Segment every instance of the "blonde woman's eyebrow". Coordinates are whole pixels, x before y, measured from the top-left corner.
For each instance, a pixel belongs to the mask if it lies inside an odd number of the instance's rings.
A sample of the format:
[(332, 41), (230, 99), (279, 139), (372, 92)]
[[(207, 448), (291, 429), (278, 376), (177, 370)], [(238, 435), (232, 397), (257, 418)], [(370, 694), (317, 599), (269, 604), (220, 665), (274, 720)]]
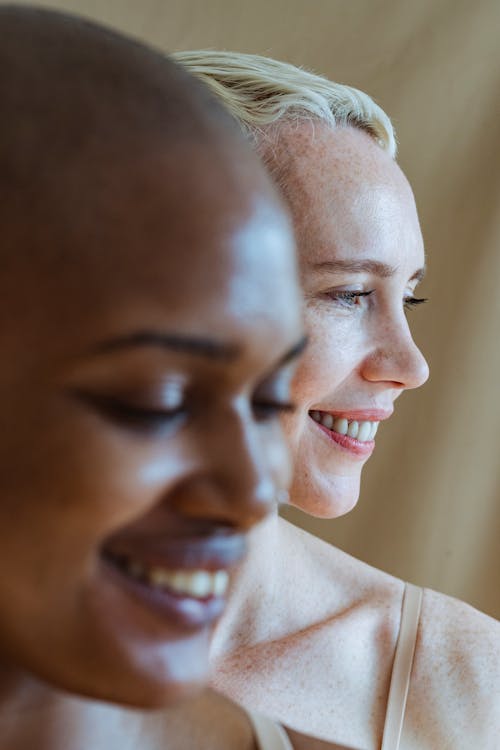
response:
[(424, 265), (423, 267), (416, 271), (410, 279), (410, 281), (416, 280), (418, 282), (422, 281), (425, 275), (426, 271), (426, 267)]
[[(319, 272), (326, 271), (333, 273), (352, 273), (356, 274), (363, 273), (368, 273), (383, 278), (389, 278), (395, 275), (397, 271), (397, 267), (380, 261), (369, 259), (352, 260), (342, 259), (335, 259), (312, 264), (312, 269)], [(410, 281), (416, 280), (421, 281), (425, 274), (425, 267), (421, 267), (411, 276)]]

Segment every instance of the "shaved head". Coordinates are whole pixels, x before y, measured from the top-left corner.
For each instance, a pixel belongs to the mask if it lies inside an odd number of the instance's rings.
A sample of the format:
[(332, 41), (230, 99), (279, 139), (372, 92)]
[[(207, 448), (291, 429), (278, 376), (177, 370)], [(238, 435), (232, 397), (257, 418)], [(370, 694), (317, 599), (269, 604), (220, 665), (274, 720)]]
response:
[[(236, 263), (232, 237), (239, 233), (253, 237), (250, 227), (275, 233), (292, 246), (290, 224), (265, 170), (233, 120), (200, 82), (158, 51), (86, 20), (52, 11), (16, 6), (1, 6), (0, 11), (0, 221), (2, 240), (0, 247), (0, 338), (19, 334), (22, 319), (38, 327), (41, 311), (52, 319), (51, 325), (61, 326), (80, 297), (96, 312), (107, 307), (112, 288), (122, 297), (142, 291), (146, 300), (154, 300), (159, 271), (173, 277), (180, 267), (215, 265), (223, 248)], [(184, 295), (192, 276), (183, 270), (179, 293)], [(248, 244), (254, 254), (263, 251), (260, 239)], [(164, 305), (164, 287), (159, 288), (159, 303)]]
[(2, 161), (21, 177), (23, 170), (33, 166), (32, 159), (70, 161), (97, 142), (111, 149), (117, 138), (128, 138), (132, 147), (143, 138), (202, 139), (213, 133), (214, 128), (235, 129), (230, 118), (210, 97), (206, 90), (168, 58), (140, 43), (83, 19), (45, 10), (4, 5), (0, 10), (0, 93), (2, 104), (2, 116), (0, 123)]
[[(185, 151), (186, 169), (197, 151), (209, 149), (222, 169), (230, 151), (238, 150), (238, 157), (247, 163), (250, 159), (237, 128), (230, 117), (190, 75), (163, 55), (138, 42), (83, 19), (51, 11), (17, 6), (0, 7), (0, 95), (2, 116), (0, 120), (0, 217), (13, 231), (5, 233), (4, 250), (12, 244), (19, 248), (19, 232), (33, 232), (38, 220), (43, 219), (43, 224), (83, 223), (94, 220), (94, 211), (87, 208), (88, 201), (101, 191), (113, 192), (113, 179), (118, 179), (115, 166), (124, 160), (137, 161), (154, 152), (159, 159), (172, 159)], [(40, 242), (45, 251), (57, 243)]]

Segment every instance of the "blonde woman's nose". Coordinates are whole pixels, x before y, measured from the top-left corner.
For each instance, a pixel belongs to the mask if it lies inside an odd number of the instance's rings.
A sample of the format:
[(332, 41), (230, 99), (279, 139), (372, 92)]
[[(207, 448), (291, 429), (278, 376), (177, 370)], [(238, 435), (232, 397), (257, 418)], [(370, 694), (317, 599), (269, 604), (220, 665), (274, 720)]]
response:
[(425, 383), (429, 376), (429, 369), (426, 359), (416, 344), (405, 321), (404, 325), (398, 330), (393, 329), (378, 341), (363, 362), (363, 377), (368, 380), (376, 382), (384, 381), (402, 389), (411, 389), (419, 387)]

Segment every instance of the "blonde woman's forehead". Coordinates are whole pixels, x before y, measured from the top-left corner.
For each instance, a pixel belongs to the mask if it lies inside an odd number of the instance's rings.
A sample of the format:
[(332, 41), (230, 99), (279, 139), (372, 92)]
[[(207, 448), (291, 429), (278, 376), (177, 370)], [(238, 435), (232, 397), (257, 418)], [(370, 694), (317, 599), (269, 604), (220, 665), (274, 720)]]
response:
[(394, 185), (408, 196), (412, 194), (406, 179), (396, 163), (387, 152), (383, 151), (369, 135), (353, 127), (332, 128), (322, 123), (312, 122), (304, 122), (296, 124), (287, 124), (274, 130), (271, 136), (264, 133), (259, 152), (295, 215), (298, 205), (302, 214), (311, 209), (320, 201), (341, 198), (343, 203), (349, 193), (349, 200), (355, 200), (360, 191), (370, 186)]
[(400, 241), (412, 245), (412, 253), (421, 247), (421, 237), (413, 194), (406, 178), (395, 161), (366, 134), (354, 128), (333, 129), (314, 123), (302, 123), (298, 126), (287, 126), (277, 133), (272, 151), (272, 169), (292, 212), (301, 260), (323, 260), (333, 252), (348, 248), (357, 248), (357, 252), (396, 245)]
[(261, 143), (261, 153), (264, 157), (281, 163), (288, 162), (303, 175), (309, 173), (318, 181), (327, 180), (334, 176), (339, 179), (356, 179), (361, 177), (365, 180), (373, 176), (381, 180), (388, 175), (403, 177), (401, 170), (387, 152), (382, 149), (367, 133), (352, 126), (333, 128), (324, 123), (312, 120), (308, 121), (283, 123), (264, 133)]

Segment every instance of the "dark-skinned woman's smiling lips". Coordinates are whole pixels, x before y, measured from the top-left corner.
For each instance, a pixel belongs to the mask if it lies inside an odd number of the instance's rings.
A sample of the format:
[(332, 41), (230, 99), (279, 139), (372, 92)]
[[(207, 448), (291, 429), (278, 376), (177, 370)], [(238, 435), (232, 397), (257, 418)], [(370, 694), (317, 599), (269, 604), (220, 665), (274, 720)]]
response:
[(158, 532), (154, 534), (120, 533), (109, 539), (102, 548), (101, 555), (103, 566), (113, 585), (118, 587), (149, 610), (183, 627), (197, 628), (207, 626), (220, 616), (224, 608), (231, 570), (242, 560), (246, 551), (246, 541), (244, 535), (225, 529), (217, 529), (204, 536), (166, 537)]

